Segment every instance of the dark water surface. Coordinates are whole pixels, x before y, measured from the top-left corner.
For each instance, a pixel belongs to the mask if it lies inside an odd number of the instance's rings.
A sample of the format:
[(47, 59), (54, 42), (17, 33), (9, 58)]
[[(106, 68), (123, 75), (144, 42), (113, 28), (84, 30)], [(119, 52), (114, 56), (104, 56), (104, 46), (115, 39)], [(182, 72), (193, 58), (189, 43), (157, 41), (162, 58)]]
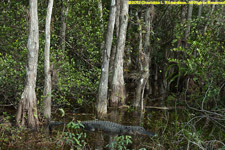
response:
[[(177, 119), (174, 111), (150, 110), (147, 109), (145, 113), (141, 113), (135, 112), (130, 109), (121, 110), (110, 110), (108, 116), (104, 120), (110, 121), (126, 125), (143, 126), (147, 130), (155, 133), (159, 136), (151, 138), (147, 136), (141, 135), (137, 135), (131, 136), (132, 144), (128, 144), (126, 147), (129, 149), (139, 149), (143, 148), (148, 149), (154, 149), (156, 143), (160, 145), (159, 138), (169, 127), (174, 129), (175, 125), (172, 121)], [(68, 132), (68, 130), (62, 126), (54, 128), (53, 132), (49, 136), (45, 134), (44, 129), (43, 129), (38, 132), (25, 129), (19, 132), (15, 130), (16, 131), (6, 132), (3, 134), (8, 134), (8, 142), (0, 139), (0, 150), (7, 149), (12, 149), (31, 150), (35, 149), (39, 150), (48, 149), (52, 150), (59, 149), (79, 149), (76, 147), (71, 147), (66, 144), (67, 146), (60, 142), (64, 138), (63, 132)], [(99, 132), (87, 132), (79, 129), (76, 133), (85, 133), (87, 137), (82, 139), (86, 142), (86, 146), (80, 149), (113, 149), (108, 146), (115, 142), (115, 136)], [(58, 111), (54, 111), (57, 113), (53, 113), (53, 121), (63, 121), (68, 122), (72, 121), (77, 122), (75, 121), (93, 120), (97, 119), (95, 114), (87, 113), (82, 113), (78, 112), (74, 113), (68, 111), (70, 110), (65, 110), (65, 117), (61, 117), (61, 113)], [(73, 130), (69, 130), (70, 132), (74, 132)]]

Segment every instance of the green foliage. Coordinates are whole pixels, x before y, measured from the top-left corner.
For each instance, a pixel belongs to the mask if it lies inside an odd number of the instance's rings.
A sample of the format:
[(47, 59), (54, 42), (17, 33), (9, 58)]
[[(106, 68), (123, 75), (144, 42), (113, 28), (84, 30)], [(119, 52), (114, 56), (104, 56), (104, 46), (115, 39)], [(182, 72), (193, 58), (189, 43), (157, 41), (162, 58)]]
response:
[(16, 104), (22, 92), (24, 86), (25, 76), (25, 64), (24, 60), (25, 60), (27, 56), (26, 45), (27, 39), (27, 35), (26, 28), (27, 30), (26, 15), (26, 4), (22, 1), (18, 2), (14, 2), (10, 3), (2, 2), (0, 8), (1, 13), (0, 18), (1, 22), (0, 29), (0, 83), (0, 95), (2, 99), (1, 103), (2, 102)]
[[(55, 74), (52, 77), (53, 82), (52, 93), (52, 97), (53, 103), (72, 106), (77, 104), (82, 105), (92, 105), (95, 99), (95, 94), (97, 90), (98, 82), (100, 75), (100, 44), (103, 40), (103, 28), (107, 27), (104, 25), (100, 27), (103, 22), (99, 19), (99, 13), (96, 0), (90, 3), (85, 1), (71, 1), (69, 5), (69, 12), (67, 20), (66, 49), (63, 53), (59, 44), (59, 33), (61, 26), (60, 14), (61, 15), (60, 9), (55, 10), (52, 15), (53, 20), (51, 25), (52, 29), (51, 46), (51, 66), (53, 66), (51, 71)], [(2, 39), (0, 42), (0, 94), (6, 102), (16, 104), (20, 98), (25, 84), (25, 79), (26, 71), (25, 67), (27, 62), (27, 43), (28, 27), (27, 20), (28, 3), (21, 1), (16, 3), (12, 2), (8, 3), (6, 2), (0, 6), (0, 10), (3, 10), (0, 16), (0, 20), (4, 21), (4, 25), (0, 25), (0, 38)], [(44, 59), (43, 55), (45, 40), (44, 30), (45, 26), (45, 20), (46, 10), (48, 2), (44, 1), (40, 1), (38, 5), (40, 37), (40, 44), (36, 92), (38, 104), (42, 104), (43, 97), (44, 77)], [(61, 7), (60, 3), (55, 3), (54, 5)], [(104, 20), (108, 12), (104, 13)], [(77, 14), (81, 14), (78, 17)]]
[(18, 1), (20, 2), (16, 2), (6, 3), (2, 2), (0, 8), (1, 13), (0, 16), (0, 51), (3, 55), (6, 54), (12, 55), (20, 58), (19, 52), (23, 53), (24, 48), (26, 45), (27, 39), (27, 35), (28, 35), (26, 31), (27, 29), (27, 20), (26, 12), (27, 8), (23, 1)]
[(5, 54), (7, 55), (3, 56), (0, 54), (0, 94), (4, 99), (7, 102), (11, 102), (11, 104), (17, 103), (18, 102), (14, 100), (18, 100), (20, 95), (22, 91), (24, 86), (25, 72), (26, 69), (25, 68), (23, 62), (19, 62), (15, 60), (12, 55)]
[[(164, 112), (152, 111), (151, 114), (156, 114), (157, 118), (151, 120), (147, 125), (157, 131), (160, 136), (156, 140), (151, 143), (152, 149), (187, 149), (187, 145), (190, 144), (190, 148), (199, 149), (203, 145), (209, 145), (216, 149), (223, 144), (219, 141), (224, 141), (224, 131), (220, 129), (224, 122), (224, 107), (225, 101), (224, 88), (225, 70), (224, 15), (223, 8), (217, 5), (213, 15), (209, 16), (212, 7), (204, 7), (201, 18), (197, 18), (197, 7), (195, 5), (191, 23), (191, 31), (187, 39), (183, 39), (187, 25), (187, 21), (181, 21), (181, 12), (180, 6), (170, 6), (160, 5), (154, 10), (158, 17), (153, 17), (151, 36), (151, 65), (150, 86), (159, 86), (152, 89), (155, 96), (164, 85), (160, 84), (165, 82), (170, 83), (178, 81), (178, 79), (187, 77), (193, 81), (185, 91), (197, 86), (197, 88), (187, 92), (187, 103), (193, 108), (201, 108), (202, 112), (196, 113), (192, 111), (181, 112), (176, 109), (176, 105), (181, 103), (179, 102), (175, 103), (175, 112)], [(74, 105), (85, 106), (91, 107), (95, 101), (100, 73), (102, 51), (100, 48), (104, 40), (103, 36), (107, 25), (110, 1), (103, 0), (104, 5), (103, 16), (103, 21), (99, 17), (99, 11), (97, 5), (97, 1), (90, 1), (78, 0), (76, 1), (69, 1), (69, 12), (66, 21), (67, 25), (66, 34), (66, 50), (62, 51), (60, 43), (61, 16), (62, 2), (58, 1), (54, 3), (53, 14), (51, 24), (51, 53), (52, 79), (53, 85), (52, 90), (52, 100), (54, 104), (58, 104), (63, 107), (66, 105), (74, 108)], [(28, 11), (29, 1), (25, 0), (15, 1), (2, 0), (0, 7), (0, 90), (1, 103), (8, 103), (16, 105), (20, 99), (25, 83), (27, 56), (28, 21), (29, 17)], [(46, 11), (48, 1), (40, 0), (38, 3), (38, 9), (40, 37), (40, 44), (36, 93), (39, 106), (42, 105), (44, 81), (43, 51), (45, 42), (45, 34), (44, 36)], [(130, 72), (138, 68), (137, 61), (139, 40), (138, 35), (138, 27), (136, 23), (136, 11), (143, 19), (144, 17), (142, 10), (143, 6), (135, 6), (131, 8), (126, 46), (130, 51), (132, 59), (132, 66)], [(63, 139), (58, 143), (79, 149), (83, 148), (87, 145), (85, 141), (86, 134), (80, 132), (79, 128), (83, 126), (80, 124), (68, 123), (68, 131), (63, 134)], [(17, 140), (22, 139), (20, 135), (16, 135), (21, 132), (9, 126), (8, 122), (12, 119), (9, 114), (3, 113), (4, 119), (0, 126), (0, 144), (4, 143), (18, 145)], [(132, 142), (130, 136), (122, 136), (116, 138), (112, 144), (107, 146), (117, 149), (126, 149)], [(167, 98), (170, 102), (177, 98), (175, 94)], [(178, 48), (177, 46), (181, 39), (187, 46), (182, 45)], [(63, 117), (65, 114), (64, 110), (60, 109)], [(204, 34), (204, 30), (205, 24), (208, 28)], [(218, 141), (212, 144), (208, 141)], [(22, 137), (28, 137), (26, 133)], [(133, 107), (128, 110), (132, 111)], [(25, 145), (22, 141), (21, 145)], [(116, 44), (116, 37), (114, 41)]]
[[(55, 87), (53, 87), (53, 99), (55, 99), (57, 103), (71, 105), (77, 104), (82, 105), (88, 105), (92, 104), (95, 99), (95, 94), (97, 90), (99, 77), (100, 77), (100, 45), (103, 41), (103, 30), (105, 29), (105, 25), (101, 26), (102, 22), (99, 17), (99, 11), (97, 5), (97, 1), (93, 1), (89, 2), (80, 0), (75, 2), (70, 0), (69, 7), (69, 11), (67, 19), (66, 48), (64, 52), (60, 50), (61, 48), (56, 45), (57, 51), (52, 51), (51, 58), (54, 66), (54, 70), (57, 70), (57, 81)], [(53, 37), (53, 42), (59, 42), (54, 39)], [(59, 38), (53, 33), (54, 37)]]
[[(72, 147), (77, 147), (75, 148), (80, 149), (84, 148), (87, 143), (85, 142), (86, 134), (87, 133), (79, 132), (79, 129), (84, 126), (82, 124), (78, 122), (78, 123), (71, 122), (67, 124), (67, 126), (68, 132), (64, 132), (63, 138), (57, 142), (57, 144), (61, 144), (62, 146), (62, 142), (63, 143)], [(70, 131), (70, 129), (74, 130), (74, 132), (72, 131)]]
[[(169, 66), (166, 71), (165, 76), (166, 78), (169, 82), (170, 83), (174, 81), (181, 76), (182, 70), (180, 69), (184, 69), (180, 67), (180, 61), (176, 59), (170, 58), (169, 57), (169, 61), (172, 62), (173, 62), (173, 63), (173, 64), (169, 65)], [(174, 68), (177, 67), (178, 72), (176, 75), (176, 72), (172, 73), (169, 73), (172, 68)], [(175, 63), (174, 65), (174, 63), (174, 61)]]
[(114, 138), (113, 142), (107, 145), (106, 147), (109, 147), (111, 149), (126, 150), (127, 150), (127, 146), (132, 143), (131, 136), (118, 136), (114, 137)]
[[(79, 57), (82, 59), (77, 63), (82, 63), (84, 60), (87, 64), (86, 65), (94, 64), (94, 66), (88, 66), (90, 67), (94, 67), (95, 65), (100, 63), (99, 59), (101, 55), (100, 50), (100, 45), (103, 41), (103, 31), (105, 28), (105, 26), (102, 26), (102, 23), (99, 17), (99, 11), (97, 5), (97, 1), (87, 1), (79, 0), (75, 2), (76, 3), (71, 2), (68, 17), (68, 34), (67, 32), (68, 37), (70, 37), (68, 41), (70, 44), (75, 46), (71, 47), (70, 48), (72, 53), (74, 57)], [(88, 56), (88, 60), (87, 58), (86, 56)]]
[[(83, 105), (83, 104), (88, 105), (92, 104), (95, 99), (94, 93), (96, 93), (98, 85), (98, 81), (100, 76), (100, 45), (103, 40), (103, 34), (101, 26), (102, 22), (101, 22), (99, 17), (99, 13), (96, 0), (91, 2), (79, 0), (75, 2), (70, 0), (69, 7), (69, 11), (67, 19), (66, 48), (65, 52), (60, 51), (61, 47), (55, 46), (59, 51), (53, 51), (51, 58), (54, 65), (54, 70), (57, 70), (57, 75), (58, 77), (56, 86), (53, 90), (53, 98), (59, 103), (63, 104), (72, 105), (76, 104)], [(105, 28), (105, 26), (102, 27)]]
[(65, 116), (65, 112), (64, 109), (61, 108), (59, 109), (62, 114), (62, 118), (63, 117)]
[(56, 76), (55, 81), (52, 81), (56, 83), (55, 87), (53, 87), (53, 94), (54, 92), (53, 98), (56, 99), (57, 103), (65, 104), (70, 105), (77, 104), (75, 103), (82, 105), (84, 101), (87, 105), (88, 103), (85, 99), (93, 100), (93, 97), (92, 97), (86, 93), (97, 91), (96, 90), (97, 86), (97, 82), (93, 82), (91, 78), (96, 72), (91, 70), (89, 71), (82, 67), (83, 68), (76, 68), (76, 62), (71, 57), (71, 60), (68, 56), (62, 55), (61, 54), (61, 59), (58, 61), (53, 61), (55, 69), (56, 70), (58, 70)]
[[(224, 28), (224, 23), (222, 23), (217, 19), (213, 20), (207, 20), (203, 17), (197, 19), (193, 19), (191, 23), (191, 31), (187, 39), (178, 47), (177, 47), (179, 40), (184, 40), (185, 24), (187, 23), (181, 24), (176, 26), (175, 38), (172, 43), (175, 48), (172, 48), (173, 57), (169, 58), (170, 65), (166, 73), (167, 79), (172, 82), (185, 77), (185, 89), (183, 89), (183, 93), (186, 106), (192, 110), (187, 113), (185, 119), (187, 122), (180, 123), (177, 112), (175, 110), (174, 126), (175, 124), (175, 135), (179, 135), (172, 141), (179, 141), (181, 145), (185, 145), (194, 149), (203, 149), (211, 147), (212, 150), (219, 145), (224, 147), (224, 143), (219, 141), (224, 141), (224, 131), (220, 129), (223, 124), (224, 113), (221, 111), (225, 104), (224, 89), (225, 55), (224, 50), (225, 46), (224, 37), (221, 37), (222, 33), (221, 29)], [(219, 13), (222, 10), (217, 10), (214, 17), (222, 18)], [(206, 31), (199, 28), (202, 24), (204, 28), (207, 23), (208, 27)], [(171, 75), (170, 72), (171, 68), (175, 69), (176, 73)], [(209, 114), (216, 111), (218, 118)], [(209, 121), (202, 121), (205, 119)], [(208, 142), (215, 140), (215, 142)], [(214, 132), (215, 130), (220, 132)]]
[[(221, 90), (223, 85), (220, 83), (223, 83), (225, 78), (224, 74), (225, 70), (225, 64), (224, 41), (217, 39), (219, 38), (217, 29), (221, 29), (220, 28), (225, 25), (217, 22), (213, 24), (208, 26), (208, 30), (203, 34), (199, 34), (199, 30), (196, 29), (197, 24), (195, 20), (193, 20), (191, 25), (193, 29), (188, 38), (187, 43), (188, 47), (183, 47), (173, 48), (172, 51), (178, 54), (177, 58), (170, 58), (169, 61), (177, 63), (178, 69), (178, 74), (174, 76), (170, 79), (173, 80), (179, 76), (190, 76), (193, 81), (198, 85), (198, 87), (202, 89), (202, 93), (195, 91), (195, 94), (202, 94), (202, 96), (198, 101), (202, 102), (204, 97), (204, 102), (211, 101), (215, 101), (217, 106), (218, 103), (223, 104), (222, 99), (220, 101), (219, 95), (221, 94)], [(177, 40), (182, 37), (182, 33), (177, 32), (176, 36)], [(178, 26), (178, 31), (180, 31)]]
[(21, 137), (18, 135), (23, 131), (12, 126), (11, 122), (9, 121), (12, 119), (12, 115), (7, 113), (8, 112), (3, 112), (3, 115), (0, 116), (0, 123), (1, 121), (0, 126), (0, 150), (1, 148), (5, 149), (2, 147), (7, 147), (12, 144)]

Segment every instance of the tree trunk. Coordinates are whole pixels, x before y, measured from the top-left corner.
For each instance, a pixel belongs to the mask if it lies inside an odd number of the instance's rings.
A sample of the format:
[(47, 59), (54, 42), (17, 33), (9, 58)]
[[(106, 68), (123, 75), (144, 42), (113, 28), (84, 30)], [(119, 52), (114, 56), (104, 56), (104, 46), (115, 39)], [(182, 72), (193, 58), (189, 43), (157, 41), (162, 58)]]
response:
[[(215, 4), (213, 4), (212, 7), (212, 9), (210, 13), (209, 18), (211, 17), (215, 9)], [(209, 24), (210, 20), (208, 20), (204, 28), (204, 34), (207, 30), (207, 28)], [(214, 1), (217, 2), (217, 0)]]
[[(187, 19), (188, 23), (187, 28), (185, 32), (185, 40), (187, 43), (187, 39), (189, 35), (191, 26), (192, 15), (193, 9), (193, 4), (189, 4), (188, 13)], [(194, 2), (194, 0), (190, 0), (193, 2)]]
[[(185, 20), (186, 17), (187, 7), (186, 5), (181, 5), (181, 24), (183, 24)], [(183, 41), (185, 41), (184, 38), (182, 38), (178, 39), (177, 49), (178, 48), (181, 46), (182, 47), (186, 46), (182, 44), (184, 44)]]
[[(200, 5), (199, 6), (198, 15), (199, 19), (201, 16), (203, 4), (202, 4)], [(204, 0), (201, 1), (204, 2)]]
[(150, 30), (152, 18), (151, 17), (150, 12), (153, 12), (154, 6), (155, 5), (150, 5), (152, 6), (148, 8), (145, 15), (145, 27), (146, 31), (144, 43), (144, 50), (142, 47), (142, 39), (141, 41), (142, 35), (142, 27), (139, 29), (141, 29), (140, 34), (140, 38), (139, 53), (139, 57), (140, 71), (141, 75), (138, 81), (138, 84), (136, 90), (136, 95), (134, 105), (136, 107), (141, 107), (141, 110), (144, 110), (144, 95), (145, 87), (147, 83), (149, 76), (149, 72), (150, 54)]
[[(99, 18), (101, 23), (100, 26), (101, 31), (104, 36), (104, 29), (103, 16), (102, 0), (98, 0), (98, 7), (100, 14)], [(100, 47), (101, 53), (102, 51), (102, 57), (104, 55), (103, 52), (104, 54), (103, 48), (104, 50), (104, 42), (105, 41), (101, 42)]]
[(50, 29), (51, 19), (53, 4), (53, 0), (49, 0), (48, 8), (47, 9), (46, 24), (45, 31), (46, 37), (45, 41), (46, 41), (45, 45), (44, 56), (44, 66), (45, 78), (44, 91), (43, 96), (44, 94), (44, 111), (43, 113), (46, 118), (49, 124), (51, 117), (51, 88), (52, 90), (51, 83), (51, 79), (50, 62)]
[[(139, 16), (138, 11), (136, 14), (137, 18), (137, 22), (139, 26), (138, 28), (139, 30), (139, 55), (138, 59), (139, 69), (141, 71), (143, 70), (143, 66), (141, 60), (141, 58), (145, 58), (143, 56), (143, 36), (142, 32), (143, 32), (142, 26), (142, 22), (141, 19), (143, 18), (139, 18)], [(140, 107), (141, 95), (143, 86), (142, 79), (141, 81), (142, 77), (140, 77), (140, 80), (139, 78), (136, 90), (136, 94), (133, 104), (133, 106), (137, 108), (138, 107)]]
[[(110, 80), (109, 85), (110, 90), (112, 87), (112, 83), (113, 75), (112, 77), (114, 66), (114, 64), (116, 52), (116, 46), (115, 44), (111, 50), (111, 53), (109, 67), (109, 82)], [(116, 30), (116, 38), (118, 39), (119, 34), (120, 18), (120, 1), (122, 0), (116, 0), (116, 8), (117, 6), (116, 15), (116, 20), (115, 24)]]
[(103, 13), (102, 4), (102, 0), (98, 0), (98, 8), (100, 12), (100, 20), (103, 20)]
[(115, 23), (116, 7), (116, 5), (115, 0), (111, 0), (111, 9), (109, 19), (107, 32), (105, 46), (104, 50), (104, 54), (102, 64), (101, 75), (99, 87), (98, 92), (97, 107), (97, 111), (99, 115), (103, 115), (107, 113), (107, 105), (108, 85), (109, 67), (109, 63), (110, 55), (112, 44), (114, 27)]
[(16, 122), (18, 126), (25, 126), (26, 123), (29, 128), (36, 129), (40, 128), (39, 127), (39, 123), (37, 111), (37, 103), (35, 90), (36, 86), (37, 68), (38, 57), (39, 45), (39, 32), (38, 23), (37, 4), (37, 0), (30, 0), (29, 3), (30, 24), (29, 25), (29, 34), (27, 48), (28, 46), (28, 62), (26, 70), (27, 71), (26, 82), (25, 88), (22, 94), (20, 103), (19, 104), (16, 118)]
[(113, 78), (112, 85), (112, 89), (110, 101), (110, 105), (113, 106), (118, 106), (120, 102), (120, 104), (124, 104), (125, 102), (126, 95), (125, 90), (124, 78), (123, 73), (123, 58), (125, 45), (127, 28), (128, 22), (128, 8), (129, 10), (128, 0), (124, 0), (121, 4), (122, 4), (121, 14), (120, 18), (120, 22), (119, 37), (117, 41), (117, 50), (115, 59), (114, 64)]
[(60, 35), (61, 33), (60, 38), (60, 43), (62, 50), (62, 52), (65, 52), (65, 44), (66, 40), (65, 42), (66, 36), (66, 20), (68, 13), (69, 6), (68, 8), (69, 3), (68, 5), (69, 0), (62, 0), (62, 5), (61, 20), (61, 24), (62, 22), (61, 28)]
[(116, 24), (115, 22), (116, 26), (116, 35), (118, 39), (119, 33), (120, 24), (120, 20), (121, 6), (121, 0), (117, 0), (116, 3), (117, 1), (116, 6), (117, 4), (116, 18)]

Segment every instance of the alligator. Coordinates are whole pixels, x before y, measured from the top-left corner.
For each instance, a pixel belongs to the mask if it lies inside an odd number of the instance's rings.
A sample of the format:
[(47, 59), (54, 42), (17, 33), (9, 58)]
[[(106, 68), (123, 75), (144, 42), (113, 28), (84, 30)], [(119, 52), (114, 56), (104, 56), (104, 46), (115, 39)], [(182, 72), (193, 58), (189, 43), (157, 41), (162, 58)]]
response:
[[(144, 129), (143, 127), (139, 126), (129, 126), (123, 125), (116, 123), (108, 121), (95, 120), (91, 120), (89, 121), (83, 121), (79, 122), (83, 125), (84, 130), (91, 131), (101, 131), (108, 134), (115, 135), (135, 135), (139, 134), (142, 135), (146, 135), (150, 137), (154, 136), (155, 134), (151, 132)], [(51, 122), (49, 127), (52, 129), (52, 127), (57, 125), (64, 124), (63, 122)]]

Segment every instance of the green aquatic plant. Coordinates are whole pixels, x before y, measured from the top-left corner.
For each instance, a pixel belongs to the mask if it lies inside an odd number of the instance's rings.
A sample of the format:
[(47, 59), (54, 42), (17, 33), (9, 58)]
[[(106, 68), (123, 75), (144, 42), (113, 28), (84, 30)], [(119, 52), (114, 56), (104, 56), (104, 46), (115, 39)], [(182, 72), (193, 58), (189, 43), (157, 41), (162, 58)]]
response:
[(132, 140), (131, 136), (127, 136), (128, 135), (124, 136), (118, 136), (114, 137), (113, 141), (109, 144), (105, 146), (111, 149), (126, 150), (127, 150), (127, 146), (130, 144), (132, 144), (132, 142), (131, 138)]
[(79, 129), (84, 126), (79, 122), (77, 123), (71, 122), (69, 122), (66, 127), (67, 127), (68, 131), (63, 133), (63, 135), (62, 139), (57, 142), (57, 144), (63, 146), (63, 145), (67, 145), (71, 147), (72, 148), (76, 147), (74, 148), (78, 149), (83, 149), (86, 145), (87, 144), (85, 140), (86, 136), (86, 133), (80, 132)]

